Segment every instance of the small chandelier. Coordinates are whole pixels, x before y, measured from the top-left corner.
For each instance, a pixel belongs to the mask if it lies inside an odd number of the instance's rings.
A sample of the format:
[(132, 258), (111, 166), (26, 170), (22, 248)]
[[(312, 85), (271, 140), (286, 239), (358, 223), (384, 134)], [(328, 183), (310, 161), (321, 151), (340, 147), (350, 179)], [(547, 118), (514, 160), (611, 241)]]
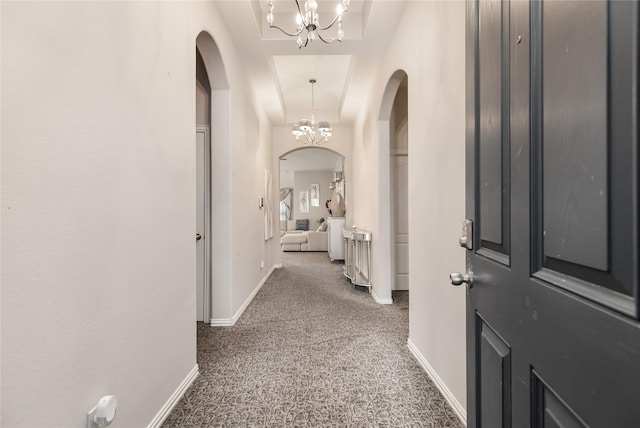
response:
[[(293, 37), (297, 37), (297, 43), (299, 48), (305, 47), (311, 42), (317, 38), (325, 43), (329, 43), (336, 40), (341, 42), (344, 36), (344, 32), (342, 26), (342, 14), (348, 11), (350, 0), (343, 0), (338, 5), (336, 11), (336, 15), (330, 23), (326, 27), (322, 27), (319, 23), (319, 15), (317, 12), (318, 4), (316, 0), (306, 0), (304, 4), (304, 14), (301, 8), (298, 0), (294, 0), (298, 10), (296, 17), (297, 26), (296, 31), (291, 33), (284, 30), (280, 26), (273, 25), (274, 19), (273, 8), (274, 10), (273, 0), (269, 0), (269, 10), (267, 14), (267, 22), (270, 28), (276, 28), (286, 35)], [(337, 21), (338, 29), (336, 37), (331, 39), (327, 39), (319, 32), (327, 30), (333, 26)], [(306, 30), (306, 35), (302, 35)]]
[(332, 134), (332, 130), (329, 122), (324, 121), (320, 121), (317, 130), (315, 126), (314, 107), (314, 85), (317, 80), (312, 78), (308, 81), (311, 83), (311, 104), (312, 108), (310, 121), (309, 119), (301, 119), (299, 123), (294, 124), (292, 130), (292, 134), (296, 136), (296, 140), (300, 140), (301, 135), (305, 137), (303, 141), (304, 144), (313, 145), (319, 145), (325, 143)]

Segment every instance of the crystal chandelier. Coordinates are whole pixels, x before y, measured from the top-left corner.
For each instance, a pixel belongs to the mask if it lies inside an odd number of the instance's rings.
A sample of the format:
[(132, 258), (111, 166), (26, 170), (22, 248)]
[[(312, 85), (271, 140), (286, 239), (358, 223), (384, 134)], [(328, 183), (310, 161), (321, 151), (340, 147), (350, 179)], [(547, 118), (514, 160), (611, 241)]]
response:
[(303, 144), (318, 145), (325, 143), (332, 134), (332, 130), (329, 122), (324, 121), (320, 121), (317, 130), (315, 126), (314, 107), (314, 85), (317, 80), (312, 78), (308, 81), (311, 83), (311, 119), (301, 119), (299, 123), (293, 124), (292, 133), (296, 136), (296, 140), (300, 140), (300, 136), (304, 136)]
[[(267, 22), (270, 28), (276, 28), (286, 35), (297, 38), (298, 47), (302, 48), (307, 46), (309, 42), (312, 42), (317, 38), (327, 44), (336, 40), (341, 42), (344, 36), (344, 32), (342, 26), (342, 17), (344, 13), (348, 11), (350, 0), (344, 0), (336, 7), (336, 15), (330, 23), (326, 27), (322, 27), (319, 23), (318, 4), (316, 0), (306, 0), (304, 4), (304, 14), (301, 8), (298, 0), (294, 0), (296, 4), (298, 12), (296, 16), (296, 22), (297, 24), (296, 31), (291, 33), (284, 30), (281, 27), (274, 25), (274, 16), (273, 11), (274, 9), (273, 0), (269, 0), (269, 9), (267, 15)], [(329, 39), (322, 36), (321, 31), (329, 30), (337, 21), (338, 29), (336, 37)]]

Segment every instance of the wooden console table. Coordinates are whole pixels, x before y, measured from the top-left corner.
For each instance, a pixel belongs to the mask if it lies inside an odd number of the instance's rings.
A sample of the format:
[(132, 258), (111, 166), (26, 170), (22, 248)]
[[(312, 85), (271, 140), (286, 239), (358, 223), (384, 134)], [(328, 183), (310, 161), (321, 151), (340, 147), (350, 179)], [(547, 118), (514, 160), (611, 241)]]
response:
[(368, 231), (356, 228), (351, 230), (343, 229), (343, 234), (345, 249), (345, 257), (344, 274), (354, 285), (366, 287), (371, 287), (370, 274), (371, 246), (372, 234)]

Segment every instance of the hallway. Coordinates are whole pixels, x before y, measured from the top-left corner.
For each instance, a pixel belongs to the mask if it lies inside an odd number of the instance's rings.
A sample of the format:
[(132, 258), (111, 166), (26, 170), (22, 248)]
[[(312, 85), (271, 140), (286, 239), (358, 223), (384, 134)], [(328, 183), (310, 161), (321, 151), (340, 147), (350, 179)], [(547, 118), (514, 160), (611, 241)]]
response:
[(198, 362), (201, 374), (164, 423), (163, 427), (246, 426), (390, 426), (457, 427), (461, 425), (434, 385), (407, 349), (409, 292), (398, 292), (394, 305), (377, 305), (366, 292), (349, 285), (342, 275), (342, 264), (329, 263), (326, 253), (282, 253), (283, 268), (276, 269), (234, 327), (210, 327), (204, 324), (198, 324)]

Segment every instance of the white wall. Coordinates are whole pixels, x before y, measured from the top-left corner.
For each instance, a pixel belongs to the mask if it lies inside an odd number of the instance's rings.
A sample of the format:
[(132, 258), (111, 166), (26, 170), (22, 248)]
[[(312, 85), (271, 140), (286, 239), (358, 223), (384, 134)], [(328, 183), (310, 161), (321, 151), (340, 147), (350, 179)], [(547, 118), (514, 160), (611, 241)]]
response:
[[(233, 314), (261, 281), (274, 262), (275, 240), (263, 241), (262, 216), (255, 201), (263, 192), (264, 169), (272, 169), (271, 128), (253, 105), (236, 52), (212, 2), (2, 2), (2, 245), (1, 252), (2, 274), (2, 422), (6, 427), (86, 426), (86, 413), (103, 394), (116, 394), (120, 403), (114, 427), (139, 427), (148, 425), (195, 366), (195, 89), (195, 39), (202, 30), (209, 31), (219, 47), (229, 78), (229, 143), (232, 148), (227, 161), (231, 197), (224, 209), (242, 214), (224, 217), (233, 243), (226, 248), (230, 268), (222, 274), (230, 289), (226, 312)], [(259, 269), (262, 259), (268, 269)]]
[(390, 132), (378, 121), (386, 85), (396, 70), (404, 70), (408, 76), (409, 169), (410, 279), (410, 342), (433, 372), (439, 377), (463, 414), (466, 406), (465, 320), (465, 293), (463, 288), (454, 288), (449, 283), (448, 274), (454, 271), (465, 271), (464, 251), (458, 246), (461, 222), (465, 218), (464, 199), (464, 60), (465, 2), (411, 1), (408, 6), (380, 66), (378, 77), (370, 93), (371, 98), (362, 103), (371, 107), (363, 113), (354, 129), (353, 159), (360, 160), (353, 163), (352, 204), (353, 221), (359, 226), (373, 230), (373, 274), (374, 293), (385, 288), (383, 266), (387, 266), (388, 243), (381, 243), (379, 239), (385, 234), (381, 227), (389, 222), (389, 211), (385, 206), (388, 202), (389, 182), (380, 174), (386, 167), (380, 156), (390, 148), (380, 146), (379, 132)]
[[(264, 211), (258, 207), (258, 197), (265, 197), (264, 185), (264, 174), (271, 164), (272, 153), (270, 145), (266, 144), (270, 137), (271, 129), (266, 120), (262, 120), (246, 106), (243, 114), (233, 114), (232, 137), (232, 177), (233, 198), (230, 211), (233, 215), (231, 219), (232, 241), (232, 275), (230, 284), (232, 292), (231, 306), (233, 315), (237, 317), (238, 311), (248, 299), (256, 286), (274, 264), (274, 254), (279, 248), (279, 240), (277, 211), (278, 187), (275, 183), (277, 172), (273, 173), (273, 183), (272, 196), (274, 237), (264, 242)], [(260, 267), (264, 260), (264, 268)]]

